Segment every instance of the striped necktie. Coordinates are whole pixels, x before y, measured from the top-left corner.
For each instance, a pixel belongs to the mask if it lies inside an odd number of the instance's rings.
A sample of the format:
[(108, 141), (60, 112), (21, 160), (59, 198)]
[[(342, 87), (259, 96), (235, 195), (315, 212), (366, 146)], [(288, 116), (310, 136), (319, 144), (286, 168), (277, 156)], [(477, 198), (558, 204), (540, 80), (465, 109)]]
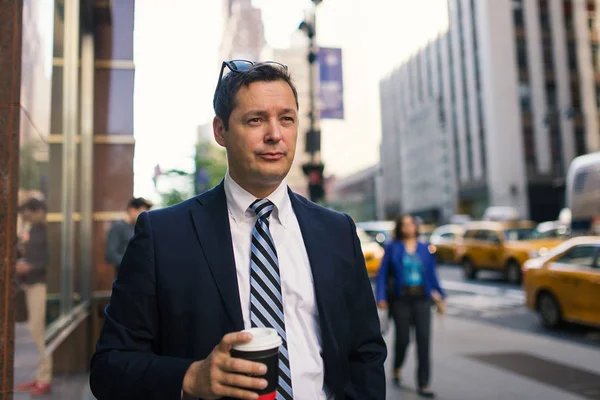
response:
[(293, 400), (293, 395), (285, 323), (281, 285), (277, 253), (272, 236), (269, 229), (269, 218), (275, 205), (267, 199), (258, 199), (249, 207), (254, 211), (258, 218), (252, 233), (251, 245), (250, 280), (251, 284), (250, 297), (250, 317), (252, 327), (267, 327), (276, 329), (283, 341), (279, 355), (279, 384), (277, 392), (277, 399)]

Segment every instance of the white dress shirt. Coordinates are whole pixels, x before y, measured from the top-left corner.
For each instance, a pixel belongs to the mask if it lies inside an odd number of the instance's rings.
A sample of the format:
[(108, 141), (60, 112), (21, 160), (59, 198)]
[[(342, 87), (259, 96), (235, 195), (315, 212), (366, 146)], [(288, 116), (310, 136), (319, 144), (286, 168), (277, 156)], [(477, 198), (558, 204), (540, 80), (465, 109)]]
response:
[[(301, 400), (315, 400), (326, 399), (324, 387), (324, 368), (321, 353), (321, 343), (317, 308), (314, 291), (312, 272), (300, 228), (287, 191), (285, 180), (268, 198), (275, 206), (270, 218), (270, 231), (274, 241), (278, 256), (288, 349), (294, 399)], [(251, 328), (250, 315), (250, 267), (252, 231), (257, 219), (255, 214), (249, 207), (257, 198), (236, 183), (227, 172), (224, 182), (237, 275), (244, 325), (246, 329)]]

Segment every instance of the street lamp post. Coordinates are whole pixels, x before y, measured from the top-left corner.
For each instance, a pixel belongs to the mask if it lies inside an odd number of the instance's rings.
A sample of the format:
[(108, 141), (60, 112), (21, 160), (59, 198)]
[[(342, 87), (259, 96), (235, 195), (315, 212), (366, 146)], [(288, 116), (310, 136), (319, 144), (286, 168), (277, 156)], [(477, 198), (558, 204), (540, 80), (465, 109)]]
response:
[(323, 0), (312, 0), (315, 6), (312, 11), (310, 20), (303, 21), (299, 26), (299, 30), (303, 31), (307, 36), (309, 40), (309, 44), (307, 60), (309, 67), (309, 105), (310, 109), (309, 113), (310, 125), (306, 135), (306, 146), (305, 150), (310, 156), (310, 160), (302, 166), (304, 174), (308, 177), (308, 190), (310, 199), (316, 203), (324, 199), (325, 195), (323, 174), (324, 166), (320, 159), (316, 156), (320, 151), (320, 131), (318, 121), (319, 117), (315, 99), (315, 70), (318, 59), (316, 48), (316, 6)]

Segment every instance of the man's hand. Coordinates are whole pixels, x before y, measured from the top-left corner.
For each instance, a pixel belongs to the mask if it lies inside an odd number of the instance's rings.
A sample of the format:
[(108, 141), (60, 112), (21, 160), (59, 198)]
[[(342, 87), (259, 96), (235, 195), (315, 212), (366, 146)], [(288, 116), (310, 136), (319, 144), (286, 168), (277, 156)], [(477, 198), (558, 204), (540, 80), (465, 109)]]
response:
[(380, 300), (377, 304), (378, 308), (382, 309), (383, 310), (387, 310), (388, 308), (388, 302), (384, 300)]
[(16, 266), (16, 273), (19, 275), (24, 275), (28, 273), (32, 270), (32, 266), (30, 264), (23, 260), (18, 260)]
[(236, 332), (224, 336), (222, 340), (206, 359), (193, 363), (184, 376), (183, 389), (186, 396), (199, 397), (205, 399), (217, 399), (223, 397), (230, 397), (249, 400), (258, 398), (258, 393), (246, 389), (263, 390), (267, 385), (267, 380), (260, 378), (252, 378), (243, 374), (250, 374), (256, 376), (264, 376), (268, 370), (264, 364), (230, 357), (230, 352), (234, 345), (246, 343), (252, 340), (252, 334), (245, 332)]

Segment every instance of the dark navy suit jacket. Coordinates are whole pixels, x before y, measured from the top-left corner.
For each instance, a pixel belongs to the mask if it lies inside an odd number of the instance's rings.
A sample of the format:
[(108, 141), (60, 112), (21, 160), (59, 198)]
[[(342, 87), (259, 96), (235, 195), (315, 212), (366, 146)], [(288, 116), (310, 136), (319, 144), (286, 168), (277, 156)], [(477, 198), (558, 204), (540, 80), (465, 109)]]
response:
[[(90, 382), (92, 391), (99, 400), (176, 400), (180, 399), (183, 377), (191, 364), (208, 356), (225, 334), (244, 329), (224, 187), (222, 183), (210, 191), (172, 207), (146, 212), (140, 215), (113, 288), (110, 304), (105, 311), (105, 321), (91, 364)], [(381, 335), (377, 311), (355, 226), (350, 217), (316, 205), (289, 191), (290, 199), (301, 229), (312, 270), (320, 326), (325, 386), (336, 399), (385, 400), (385, 384), (384, 364), (386, 348)]]

